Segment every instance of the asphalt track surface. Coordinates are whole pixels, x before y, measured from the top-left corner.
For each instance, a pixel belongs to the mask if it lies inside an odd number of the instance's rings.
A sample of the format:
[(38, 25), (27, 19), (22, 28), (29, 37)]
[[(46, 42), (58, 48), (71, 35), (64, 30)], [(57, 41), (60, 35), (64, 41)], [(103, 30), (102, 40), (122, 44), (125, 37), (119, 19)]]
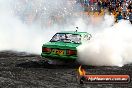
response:
[[(132, 88), (132, 82), (127, 83), (109, 84), (103, 84), (105, 83), (99, 84), (95, 84), (89, 83), (79, 84), (77, 77), (77, 73), (78, 65), (52, 65), (45, 63), (39, 63), (32, 60), (38, 60), (42, 58), (38, 55), (28, 54), (24, 53), (20, 52), (22, 53), (7, 51), (3, 51), (1, 52), (0, 53), (0, 88)], [(118, 67), (95, 67), (83, 66), (87, 73), (94, 74), (129, 74), (132, 80), (132, 64), (128, 64), (130, 65), (126, 65), (120, 68)]]

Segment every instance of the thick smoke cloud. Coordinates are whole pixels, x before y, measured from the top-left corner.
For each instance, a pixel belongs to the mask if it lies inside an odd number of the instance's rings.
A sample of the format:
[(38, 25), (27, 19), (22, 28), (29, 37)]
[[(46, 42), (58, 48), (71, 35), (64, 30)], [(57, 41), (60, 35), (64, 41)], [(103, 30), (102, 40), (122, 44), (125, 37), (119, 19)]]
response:
[[(83, 64), (99, 66), (123, 66), (125, 64), (131, 63), (132, 61), (132, 30), (132, 25), (127, 21), (126, 21), (123, 20), (118, 23), (112, 26), (104, 26), (103, 30), (101, 30), (93, 35), (93, 38), (89, 41), (84, 43), (77, 48), (78, 50), (79, 61), (83, 63)], [(110, 19), (105, 19), (108, 20)], [(105, 22), (107, 22), (106, 20)]]
[[(27, 52), (32, 53), (40, 54), (41, 52), (41, 47), (43, 43), (48, 42), (53, 35), (57, 32), (59, 31), (66, 30), (64, 25), (68, 25), (66, 21), (64, 20), (68, 20), (67, 17), (72, 17), (71, 13), (72, 14), (74, 6), (73, 4), (75, 3), (74, 1), (71, 3), (66, 3), (69, 1), (63, 0), (56, 0), (52, 1), (46, 0), (1, 0), (0, 3), (0, 45), (0, 50), (10, 50)], [(59, 18), (57, 20), (57, 17), (61, 17)], [(61, 19), (63, 20), (58, 20)]]

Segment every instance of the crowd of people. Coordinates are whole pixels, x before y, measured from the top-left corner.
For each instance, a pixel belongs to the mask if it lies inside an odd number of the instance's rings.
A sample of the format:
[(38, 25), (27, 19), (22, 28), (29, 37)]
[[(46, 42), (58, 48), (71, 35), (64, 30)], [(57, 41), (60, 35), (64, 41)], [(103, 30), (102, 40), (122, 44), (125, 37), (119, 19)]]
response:
[(129, 20), (131, 23), (132, 25), (132, 0), (77, 0), (77, 3), (81, 3), (81, 5), (84, 9), (85, 12), (88, 12), (88, 16), (91, 12), (99, 13), (96, 15), (101, 15), (106, 13), (104, 12), (108, 12), (109, 14), (113, 14), (115, 18), (115, 22), (117, 22), (122, 19)]

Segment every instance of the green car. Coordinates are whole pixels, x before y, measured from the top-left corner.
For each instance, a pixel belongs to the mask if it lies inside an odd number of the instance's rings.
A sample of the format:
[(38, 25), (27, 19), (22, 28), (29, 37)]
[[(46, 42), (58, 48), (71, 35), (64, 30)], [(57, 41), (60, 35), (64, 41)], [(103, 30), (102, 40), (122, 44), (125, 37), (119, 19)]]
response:
[(54, 35), (50, 41), (44, 44), (43, 43), (41, 56), (45, 58), (42, 59), (57, 60), (65, 61), (69, 60), (72, 61), (73, 59), (73, 61), (77, 59), (77, 51), (76, 47), (77, 47), (84, 41), (90, 40), (91, 36), (92, 35), (86, 32), (69, 31), (68, 31), (63, 31), (65, 32), (59, 32)]

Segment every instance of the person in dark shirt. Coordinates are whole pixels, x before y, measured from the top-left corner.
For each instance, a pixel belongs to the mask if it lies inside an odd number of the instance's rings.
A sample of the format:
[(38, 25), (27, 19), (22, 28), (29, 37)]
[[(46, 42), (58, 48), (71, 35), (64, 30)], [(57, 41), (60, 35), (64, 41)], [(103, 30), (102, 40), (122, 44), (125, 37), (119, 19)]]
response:
[(102, 2), (102, 6), (105, 10), (107, 7), (107, 2), (105, 1)]
[(125, 20), (127, 20), (127, 14), (125, 13), (124, 12), (122, 18)]
[(117, 21), (121, 20), (123, 18), (121, 12), (119, 12), (119, 14), (117, 16)]
[(132, 8), (132, 1), (128, 6), (129, 12)]
[(129, 20), (131, 23), (132, 25), (132, 10), (131, 8), (129, 15)]

